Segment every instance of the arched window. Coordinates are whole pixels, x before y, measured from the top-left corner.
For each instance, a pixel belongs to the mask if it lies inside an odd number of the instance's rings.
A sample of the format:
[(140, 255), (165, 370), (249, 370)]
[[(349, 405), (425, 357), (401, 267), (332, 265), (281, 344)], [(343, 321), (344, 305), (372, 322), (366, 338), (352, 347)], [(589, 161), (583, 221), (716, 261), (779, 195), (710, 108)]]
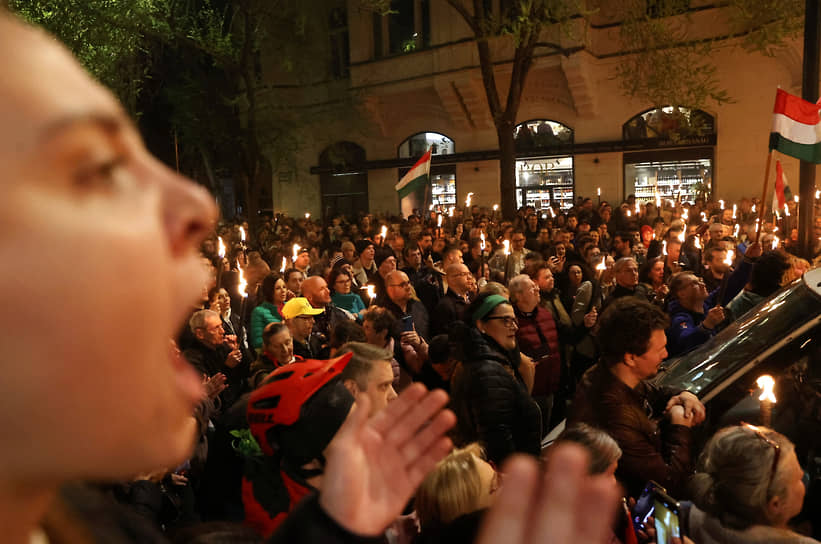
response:
[(667, 107), (649, 109), (633, 117), (623, 125), (623, 140), (630, 141), (659, 138), (680, 141), (697, 136), (705, 136), (715, 134), (715, 122), (713, 116), (701, 110), (678, 106), (665, 106)]
[[(432, 207), (441, 209), (456, 205), (457, 194), (456, 189), (456, 164), (431, 164), (430, 175), (430, 186), (422, 189), (403, 198), (400, 204), (403, 215), (408, 216), (415, 209), (428, 208)], [(435, 132), (422, 132), (410, 136), (398, 146), (398, 158), (419, 158), (430, 148), (433, 156), (441, 156), (455, 154), (455, 142), (446, 135)], [(410, 169), (401, 167), (398, 172), (397, 181)]]
[(535, 119), (521, 123), (514, 128), (514, 140), (517, 153), (528, 157), (516, 161), (517, 207), (531, 206), (537, 210), (542, 210), (557, 204), (564, 210), (573, 206), (575, 189), (574, 180), (574, 158), (561, 148), (574, 142), (574, 132), (572, 128), (558, 122), (546, 119)]
[(625, 196), (633, 195), (640, 201), (680, 200), (684, 202), (693, 202), (700, 198), (707, 198), (712, 193), (714, 181), (713, 176), (714, 147), (716, 140), (716, 127), (715, 118), (707, 112), (682, 106), (665, 106), (644, 111), (629, 119), (623, 126), (623, 139), (628, 142), (641, 142), (641, 151), (624, 152), (624, 185)]
[(368, 198), (368, 177), (364, 165), (366, 158), (365, 150), (355, 143), (342, 141), (335, 143), (323, 150), (319, 157), (319, 166), (324, 169), (324, 173), (320, 174), (323, 219), (327, 219), (337, 215), (345, 215), (350, 218), (355, 217), (358, 212), (367, 211), (369, 207)]
[(514, 128), (514, 139), (517, 152), (528, 152), (552, 147), (563, 144), (572, 144), (574, 140), (574, 131), (569, 127), (558, 122), (546, 119), (538, 119), (522, 122)]

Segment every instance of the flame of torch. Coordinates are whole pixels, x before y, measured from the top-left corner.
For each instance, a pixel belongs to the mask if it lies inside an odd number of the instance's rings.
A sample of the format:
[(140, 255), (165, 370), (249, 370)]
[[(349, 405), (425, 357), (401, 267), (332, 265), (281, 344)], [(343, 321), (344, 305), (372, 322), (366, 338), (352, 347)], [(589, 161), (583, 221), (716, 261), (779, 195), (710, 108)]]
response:
[(248, 297), (247, 288), (248, 284), (244, 276), (242, 269), (238, 265), (239, 276), (238, 291), (240, 295), (244, 298)]
[(509, 240), (505, 240), (503, 241), (504, 251), (504, 255), (508, 256), (511, 254), (510, 251), (510, 242)]
[(442, 216), (441, 214), (437, 214), (437, 226), (439, 229), (442, 225)]
[(794, 195), (794, 199), (795, 203), (799, 203), (799, 195)]
[(682, 219), (685, 221), (687, 221), (689, 217), (689, 210), (686, 208), (685, 207), (682, 211)]
[(637, 216), (640, 214), (640, 204), (637, 200), (635, 203), (635, 212)]
[(663, 253), (664, 255), (668, 255), (667, 248), (667, 244), (666, 240), (664, 241), (663, 242)]
[(700, 239), (697, 235), (694, 240), (695, 242), (695, 246), (697, 249), (701, 249), (701, 246)]
[(655, 197), (656, 201), (656, 206), (657, 208), (661, 208), (661, 197), (657, 192)]
[(298, 256), (299, 251), (302, 247), (298, 244), (294, 244), (293, 247), (293, 252), (292, 261), (295, 262)]
[(366, 289), (368, 296), (371, 301), (375, 298), (375, 287), (372, 285), (368, 284), (367, 286), (366, 284)]
[(702, 222), (707, 222), (707, 217), (705, 212), (701, 212), (701, 216)]
[(596, 266), (596, 270), (604, 271), (606, 268), (605, 262), (606, 258), (604, 257), (602, 257), (602, 259), (600, 263)]
[(549, 209), (551, 213), (552, 218), (554, 218), (555, 220), (556, 215), (554, 210), (551, 205), (551, 207)]
[(282, 260), (281, 269), (280, 268), (281, 273), (284, 273), (286, 269), (287, 265), (287, 258), (283, 256)]
[(466, 206), (468, 209), (471, 205), (472, 197), (474, 193), (473, 192), (469, 192), (466, 198)]
[(482, 252), (483, 251), (486, 249), (486, 245), (484, 232), (480, 232), (481, 248)]
[(776, 235), (773, 239), (771, 248), (774, 250), (778, 249), (779, 244), (779, 240), (777, 236)]
[(628, 210), (626, 210), (626, 214), (628, 218), (629, 217), (631, 216), (631, 212), (628, 208)]
[(305, 218), (308, 219), (310, 219), (311, 214), (308, 212), (305, 213)]
[(737, 215), (737, 205), (735, 204), (733, 204), (733, 210), (732, 219), (736, 219)]
[(244, 229), (241, 225), (239, 228), (240, 231), (241, 241), (245, 242), (246, 240), (246, 234)]
[(734, 230), (733, 237), (737, 238), (739, 234), (740, 230), (740, 224), (737, 223), (734, 228)]
[(821, 198), (821, 190), (816, 190), (815, 195), (815, 199), (817, 199)]
[(221, 237), (218, 237), (218, 248), (219, 246), (218, 253), (220, 259), (224, 258), (226, 253), (226, 247)]
[(434, 204), (431, 204), (429, 207), (429, 211), (433, 211), (434, 209)]
[(498, 204), (494, 204), (493, 207), (493, 212), (498, 211), (499, 207), (499, 205)]
[(727, 250), (727, 255), (724, 261), (724, 263), (728, 266), (732, 266), (735, 254), (736, 253), (732, 250)]
[(601, 196), (601, 191), (600, 187), (598, 188), (597, 189), (597, 196)]
[(684, 243), (686, 238), (686, 234), (684, 230), (682, 230), (678, 236), (678, 240), (682, 243)]
[(785, 216), (788, 217), (790, 216), (789, 209), (787, 204), (785, 201), (784, 208)]
[(751, 211), (754, 213), (756, 212), (756, 205), (754, 204), (753, 203)]
[(725, 209), (725, 204), (724, 200), (719, 200), (720, 205), (720, 209), (723, 210)]
[(448, 211), (448, 215), (449, 217), (453, 217), (455, 208), (455, 206), (451, 206)]
[(756, 381), (757, 386), (762, 390), (762, 394), (758, 397), (760, 401), (768, 401), (776, 404), (777, 400), (774, 394), (774, 389), (775, 381), (771, 375), (761, 375)]
[(387, 232), (387, 228), (384, 224), (381, 229), (381, 238), (384, 240), (386, 236)]

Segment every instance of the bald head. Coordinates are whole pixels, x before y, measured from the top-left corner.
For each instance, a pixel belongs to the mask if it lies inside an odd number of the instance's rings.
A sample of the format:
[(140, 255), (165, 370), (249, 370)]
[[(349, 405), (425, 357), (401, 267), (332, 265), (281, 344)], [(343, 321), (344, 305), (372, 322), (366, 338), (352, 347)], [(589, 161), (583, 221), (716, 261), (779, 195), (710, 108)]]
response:
[(410, 300), (412, 293), (412, 289), (407, 275), (400, 270), (395, 270), (388, 274), (385, 281), (387, 294), (393, 302), (403, 308), (406, 303)]
[(446, 269), (446, 277), (448, 284), (448, 289), (453, 291), (462, 297), (468, 290), (470, 272), (467, 266), (463, 264), (451, 264)]
[(329, 289), (325, 280), (319, 276), (311, 276), (302, 283), (302, 294), (311, 304), (314, 308), (324, 308), (327, 304), (331, 302)]

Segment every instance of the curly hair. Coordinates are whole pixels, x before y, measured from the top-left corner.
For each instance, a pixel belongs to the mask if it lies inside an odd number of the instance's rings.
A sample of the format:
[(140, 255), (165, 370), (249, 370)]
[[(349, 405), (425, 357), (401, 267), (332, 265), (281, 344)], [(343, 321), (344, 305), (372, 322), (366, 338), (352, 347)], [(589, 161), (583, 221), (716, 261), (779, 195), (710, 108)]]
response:
[(600, 350), (600, 362), (609, 368), (623, 361), (626, 354), (641, 355), (647, 351), (651, 336), (654, 331), (667, 329), (670, 320), (660, 309), (645, 301), (632, 297), (624, 297), (614, 301), (607, 307), (598, 320), (594, 331)]

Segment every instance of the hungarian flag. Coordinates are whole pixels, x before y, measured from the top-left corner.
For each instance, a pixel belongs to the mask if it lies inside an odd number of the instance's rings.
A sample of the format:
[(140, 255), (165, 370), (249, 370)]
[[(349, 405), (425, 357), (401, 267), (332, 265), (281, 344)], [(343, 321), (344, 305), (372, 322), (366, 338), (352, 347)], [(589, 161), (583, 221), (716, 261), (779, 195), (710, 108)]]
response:
[(425, 186), (429, 180), (429, 176), (431, 157), (431, 149), (429, 149), (405, 175), (397, 184), (395, 188), (399, 195), (400, 200), (410, 194)]
[(781, 164), (777, 159), (776, 164), (776, 174), (775, 190), (772, 204), (773, 210), (782, 213), (788, 200), (793, 197)]
[(821, 118), (818, 113), (821, 106), (807, 101), (778, 89), (775, 101), (774, 111), (773, 126), (770, 136), (769, 149), (774, 149), (782, 153), (808, 162), (821, 163)]

